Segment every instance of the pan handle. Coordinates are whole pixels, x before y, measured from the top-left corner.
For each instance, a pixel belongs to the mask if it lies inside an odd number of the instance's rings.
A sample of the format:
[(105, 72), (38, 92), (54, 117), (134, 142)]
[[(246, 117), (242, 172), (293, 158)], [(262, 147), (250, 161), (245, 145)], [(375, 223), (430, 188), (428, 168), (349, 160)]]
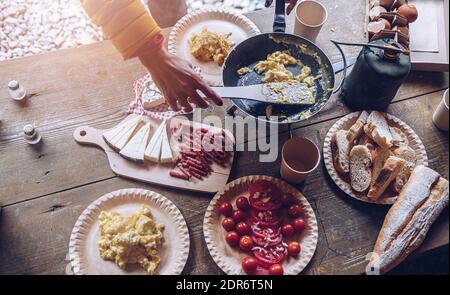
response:
[(338, 88), (333, 89), (333, 94), (337, 93), (342, 87), (345, 81), (347, 73), (347, 60), (345, 54), (342, 49), (338, 42), (333, 40), (330, 40), (338, 49), (343, 59), (343, 63), (344, 65), (342, 77), (341, 81), (337, 87)]
[(279, 32), (284, 33), (286, 29), (285, 12), (285, 0), (276, 0), (275, 11), (275, 17), (273, 27), (273, 32)]

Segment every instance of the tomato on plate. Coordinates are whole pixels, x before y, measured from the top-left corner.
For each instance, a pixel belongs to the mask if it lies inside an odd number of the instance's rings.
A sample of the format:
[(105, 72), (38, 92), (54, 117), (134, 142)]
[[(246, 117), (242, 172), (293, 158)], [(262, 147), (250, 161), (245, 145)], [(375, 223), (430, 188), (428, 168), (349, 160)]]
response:
[(301, 250), (301, 247), (299, 243), (297, 242), (290, 242), (288, 245), (287, 251), (290, 256), (298, 256)]
[(281, 218), (281, 215), (279, 210), (271, 210), (261, 211), (254, 209), (253, 208), (250, 212), (251, 220), (252, 218), (253, 223), (259, 223), (261, 226), (266, 227), (273, 227), (278, 226)]
[(282, 238), (283, 236), (281, 234), (277, 236), (271, 236), (273, 237), (268, 236), (263, 238), (264, 237), (259, 237), (252, 235), (253, 242), (258, 246), (263, 247), (270, 247), (275, 246), (281, 243), (282, 242)]
[(256, 270), (259, 265), (258, 261), (253, 257), (246, 257), (242, 260), (241, 265), (244, 271), (248, 274), (254, 274)]
[(295, 231), (294, 227), (292, 227), (294, 226), (290, 224), (286, 224), (282, 226), (281, 231), (284, 236), (289, 237), (293, 235)]
[(254, 225), (251, 226), (252, 233), (255, 237), (264, 238), (268, 236), (271, 237), (275, 237), (279, 235), (280, 235), (281, 230), (280, 228), (264, 227), (258, 226), (254, 224)]
[(233, 219), (231, 218), (226, 218), (222, 221), (222, 225), (223, 227), (226, 231), (230, 231), (234, 229), (235, 225), (235, 223)]
[(256, 209), (261, 211), (268, 210), (276, 210), (281, 208), (282, 204), (281, 193), (277, 186), (273, 183), (269, 181), (265, 180), (259, 180), (249, 186), (248, 191), (250, 195), (249, 200), (250, 206)]
[(226, 241), (229, 245), (233, 247), (239, 244), (239, 236), (236, 232), (232, 231), (231, 231), (226, 234)]
[(243, 221), (245, 218), (245, 213), (241, 210), (235, 210), (232, 214), (232, 219), (237, 223)]
[(250, 205), (249, 206), (249, 202), (247, 198), (243, 196), (237, 198), (236, 203), (236, 207), (239, 209), (244, 211), (248, 209)]
[(304, 219), (302, 218), (297, 218), (293, 221), (293, 225), (295, 229), (298, 233), (301, 233), (306, 227), (306, 223)]
[(253, 241), (251, 237), (247, 235), (243, 236), (240, 239), (239, 245), (241, 250), (246, 251), (251, 251), (254, 245)]
[(236, 226), (236, 232), (241, 236), (246, 235), (251, 233), (251, 228), (249, 224), (245, 222), (239, 222)]
[(291, 216), (293, 218), (299, 217), (301, 214), (302, 213), (302, 209), (300, 205), (296, 204), (289, 206), (288, 212), (289, 216)]
[(280, 244), (276, 246), (263, 248), (264, 247), (254, 247), (253, 254), (258, 260), (260, 262), (264, 265), (268, 266), (279, 263), (283, 260), (286, 254), (286, 248), (281, 244)]
[(220, 214), (225, 216), (227, 217), (231, 216), (232, 212), (233, 212), (233, 208), (230, 202), (225, 202), (220, 205), (219, 210)]
[(268, 270), (270, 276), (271, 275), (283, 275), (284, 271), (281, 265), (279, 264), (275, 264), (271, 266), (270, 266)]

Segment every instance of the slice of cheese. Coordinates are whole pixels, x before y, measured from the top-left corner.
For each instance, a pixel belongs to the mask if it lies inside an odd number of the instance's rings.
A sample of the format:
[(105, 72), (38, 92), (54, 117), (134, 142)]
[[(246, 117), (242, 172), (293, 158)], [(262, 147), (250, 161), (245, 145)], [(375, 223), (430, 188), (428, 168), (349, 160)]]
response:
[(166, 128), (165, 122), (163, 122), (157, 129), (153, 135), (145, 151), (144, 155), (146, 160), (152, 161), (158, 163), (160, 157), (162, 145), (162, 133)]
[(164, 128), (162, 135), (162, 145), (160, 161), (162, 163), (172, 163), (173, 161), (173, 155), (170, 144), (166, 128)]
[(135, 134), (120, 152), (119, 154), (125, 158), (136, 162), (143, 163), (144, 161), (144, 154), (148, 141), (150, 135), (151, 125), (150, 123), (147, 123)]
[[(115, 150), (119, 151), (123, 146), (118, 145), (124, 138), (129, 139), (138, 126), (142, 123), (142, 116), (138, 116), (121, 123), (115, 127), (108, 131), (103, 134), (104, 140)], [(125, 142), (124, 146), (127, 143)]]

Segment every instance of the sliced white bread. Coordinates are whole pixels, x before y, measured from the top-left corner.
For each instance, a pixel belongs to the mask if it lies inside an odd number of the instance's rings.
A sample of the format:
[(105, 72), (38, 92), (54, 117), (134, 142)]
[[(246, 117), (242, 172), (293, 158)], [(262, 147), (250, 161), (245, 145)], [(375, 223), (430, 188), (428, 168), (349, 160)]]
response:
[(364, 132), (371, 138), (380, 146), (384, 148), (390, 148), (392, 145), (392, 137), (387, 120), (382, 113), (376, 111), (372, 111), (367, 120), (367, 123), (364, 127)]
[(351, 146), (351, 143), (348, 141), (347, 136), (348, 131), (344, 130), (338, 130), (334, 135), (331, 142), (333, 154), (333, 160), (335, 168), (339, 173), (349, 173), (349, 154)]
[(407, 256), (421, 245), (430, 227), (444, 209), (448, 206), (449, 198), (449, 183), (436, 172), (429, 168), (420, 165), (415, 168), (408, 181), (403, 188), (397, 200), (386, 215), (382, 228), (378, 236), (368, 268), (377, 271), (382, 274), (390, 270), (404, 260)]
[(408, 180), (413, 170), (416, 165), (416, 152), (410, 147), (404, 145), (394, 150), (394, 155), (405, 160), (406, 163), (400, 172), (395, 179), (392, 187), (395, 192), (399, 193), (405, 184)]
[(383, 148), (379, 146), (376, 147), (376, 148), (372, 150), (373, 165), (372, 172), (372, 176), (371, 185), (373, 184), (378, 177), (386, 161), (389, 157), (393, 155), (393, 153), (388, 149)]
[(386, 161), (383, 167), (378, 176), (370, 187), (368, 195), (368, 199), (375, 200), (379, 199), (389, 185), (395, 178), (400, 172), (403, 167), (406, 163), (406, 161), (400, 158), (394, 156), (390, 156)]
[(408, 146), (409, 145), (409, 141), (406, 134), (400, 129), (396, 127), (390, 127), (390, 131), (392, 136), (392, 140), (393, 146), (398, 147), (404, 146)]
[(362, 111), (360, 115), (354, 124), (352, 125), (347, 134), (347, 138), (349, 142), (353, 142), (359, 138), (364, 132), (364, 126), (366, 123), (369, 115), (366, 111)]
[(362, 145), (357, 145), (351, 149), (349, 158), (350, 164), (350, 175), (351, 185), (354, 190), (358, 192), (364, 192), (369, 188), (371, 180), (371, 172), (372, 158), (370, 150), (366, 146)]

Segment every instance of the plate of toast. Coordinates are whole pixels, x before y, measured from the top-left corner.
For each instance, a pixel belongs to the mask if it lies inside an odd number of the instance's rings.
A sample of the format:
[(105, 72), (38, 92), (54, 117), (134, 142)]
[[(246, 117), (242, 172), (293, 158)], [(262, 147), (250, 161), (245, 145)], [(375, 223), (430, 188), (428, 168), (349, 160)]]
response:
[(380, 204), (393, 204), (415, 167), (419, 165), (428, 166), (428, 159), (424, 145), (415, 132), (405, 123), (393, 115), (376, 111), (362, 111), (349, 114), (336, 122), (327, 133), (323, 149), (325, 165), (330, 176), (339, 188), (352, 197), (365, 202)]

